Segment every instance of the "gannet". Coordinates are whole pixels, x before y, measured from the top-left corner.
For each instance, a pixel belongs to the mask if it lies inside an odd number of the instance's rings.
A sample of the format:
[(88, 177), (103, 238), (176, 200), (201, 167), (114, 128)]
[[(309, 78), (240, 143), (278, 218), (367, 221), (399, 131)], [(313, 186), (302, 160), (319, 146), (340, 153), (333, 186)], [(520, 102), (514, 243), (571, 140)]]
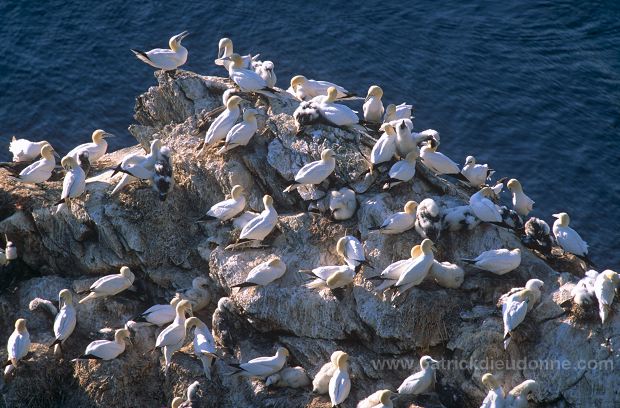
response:
[(313, 392), (319, 394), (324, 394), (328, 393), (329, 387), (329, 383), (334, 374), (336, 367), (336, 360), (339, 355), (345, 353), (342, 351), (335, 351), (331, 354), (330, 361), (324, 364), (316, 375), (312, 382), (313, 386)]
[(387, 219), (385, 219), (380, 227), (369, 228), (369, 230), (378, 230), (384, 234), (399, 234), (408, 230), (414, 227), (417, 207), (418, 203), (414, 201), (409, 201), (405, 204), (403, 212), (398, 212), (389, 216)]
[(190, 302), (186, 300), (181, 300), (176, 306), (176, 315), (174, 321), (161, 331), (157, 337), (156, 341), (155, 348), (161, 348), (164, 355), (165, 363), (165, 367), (164, 371), (166, 374), (171, 363), (171, 356), (182, 347), (186, 336), (186, 319), (185, 312), (192, 313), (192, 308)]
[(180, 408), (181, 404), (184, 402), (183, 398), (179, 397), (176, 397), (172, 400), (170, 408)]
[(585, 273), (583, 278), (579, 280), (577, 284), (571, 289), (571, 294), (575, 303), (583, 307), (588, 304), (592, 303), (592, 299), (595, 295), (595, 283), (599, 273), (594, 270), (589, 270), (585, 272)]
[(92, 134), (92, 142), (79, 145), (66, 154), (65, 157), (69, 156), (74, 158), (77, 162), (79, 159), (79, 155), (84, 151), (88, 151), (88, 159), (91, 164), (96, 162), (107, 152), (108, 144), (105, 138), (112, 137), (115, 136), (100, 129), (96, 129)]
[(537, 250), (544, 254), (550, 254), (552, 249), (553, 243), (551, 236), (550, 237), (551, 230), (548, 224), (543, 219), (532, 217), (524, 224), (524, 234), (521, 239), (522, 243), (528, 248)]
[(170, 38), (169, 43), (169, 49), (162, 49), (158, 48), (146, 52), (135, 49), (131, 49), (138, 59), (153, 67), (167, 71), (172, 71), (185, 64), (188, 56), (188, 52), (186, 48), (181, 45), (181, 41), (190, 33), (184, 31)]
[(43, 146), (47, 144), (49, 145), (48, 141), (32, 142), (26, 139), (16, 139), (14, 135), (9, 145), (9, 151), (12, 153), (14, 162), (26, 162), (35, 160), (39, 155)]
[(135, 280), (135, 276), (127, 266), (122, 266), (119, 274), (108, 275), (101, 278), (94, 282), (89, 288), (90, 292), (87, 296), (79, 301), (80, 304), (84, 303), (92, 299), (106, 297), (115, 295), (125, 290), (131, 286)]
[(502, 303), (502, 311), (504, 326), (504, 347), (506, 350), (510, 342), (511, 332), (524, 320), (527, 313), (535, 304), (536, 295), (535, 293), (536, 289), (532, 288), (532, 289), (525, 288), (505, 298), (505, 299)]
[(482, 376), (481, 382), (489, 390), (480, 408), (504, 408), (504, 402), (505, 398), (503, 389), (495, 377), (491, 373), (487, 373)]
[(84, 193), (85, 189), (85, 175), (83, 170), (72, 156), (65, 156), (61, 161), (62, 166), (65, 168), (66, 172), (63, 182), (63, 189), (61, 195), (61, 199), (54, 204), (57, 205), (56, 213), (58, 213), (64, 208), (69, 206), (72, 199), (78, 197)]
[(468, 180), (470, 185), (473, 187), (479, 188), (480, 186), (485, 185), (487, 180), (494, 174), (494, 170), (489, 168), (488, 164), (481, 165), (476, 163), (476, 160), (474, 156), (467, 156), (465, 163), (460, 173)]
[(241, 111), (239, 105), (243, 100), (238, 96), (234, 95), (229, 97), (225, 104), (226, 107), (224, 111), (217, 116), (206, 132), (201, 152), (203, 152), (208, 145), (211, 145), (221, 140), (224, 140), (239, 118)]
[(322, 116), (320, 111), (318, 102), (310, 101), (302, 101), (293, 113), (293, 115), (298, 135), (303, 129), (303, 127), (309, 125), (317, 123), (324, 123), (333, 126), (333, 124), (329, 122)]
[(231, 191), (231, 198), (217, 203), (212, 206), (207, 213), (205, 219), (218, 219), (221, 221), (226, 221), (238, 215), (245, 208), (246, 202), (243, 186), (238, 185), (234, 185)]
[(426, 198), (419, 203), (416, 211), (415, 228), (418, 234), (423, 238), (429, 238), (434, 241), (438, 241), (442, 228), (442, 219), (439, 207), (435, 201), (430, 198)]
[(157, 304), (149, 308), (141, 314), (130, 320), (136, 323), (142, 323), (151, 324), (159, 326), (162, 326), (173, 321), (176, 315), (176, 305), (182, 300), (178, 297), (174, 297), (169, 304)]
[(289, 352), (285, 347), (279, 347), (274, 356), (254, 358), (245, 363), (237, 364), (228, 364), (232, 367), (236, 368), (236, 370), (233, 374), (239, 374), (246, 377), (252, 377), (265, 378), (281, 370), (286, 362)]
[(76, 311), (74, 306), (72, 293), (68, 289), (64, 289), (59, 292), (59, 305), (60, 309), (54, 320), (53, 329), (55, 337), (55, 341), (50, 346), (50, 348), (58, 346), (59, 350), (62, 351), (62, 345), (73, 332), (76, 325)]
[(201, 276), (193, 278), (191, 288), (176, 292), (176, 296), (183, 300), (188, 300), (190, 303), (193, 311), (196, 312), (205, 308), (210, 302), (211, 298), (211, 294), (209, 290), (209, 282), (208, 278)]
[(240, 288), (256, 286), (265, 286), (277, 279), (281, 278), (286, 273), (286, 264), (278, 257), (262, 263), (251, 269), (244, 282), (236, 285), (231, 286), (231, 288), (237, 287)]
[(394, 122), (388, 122), (394, 126), (396, 133), (396, 143), (397, 153), (401, 158), (405, 156), (410, 152), (415, 151), (419, 154), (418, 139), (414, 137), (410, 129), (407, 125), (406, 120), (401, 120)]
[(594, 292), (599, 304), (599, 314), (602, 324), (606, 322), (615, 296), (615, 292), (620, 283), (620, 275), (612, 270), (605, 270), (596, 277), (594, 285)]
[(525, 217), (533, 210), (534, 201), (529, 198), (523, 191), (523, 189), (519, 181), (515, 179), (510, 179), (507, 184), (507, 188), (512, 192), (512, 201), (514, 209), (516, 210), (518, 214)]
[(15, 327), (13, 332), (9, 337), (7, 345), (8, 360), (4, 372), (5, 376), (14, 370), (18, 366), (18, 361), (25, 357), (28, 353), (31, 345), (30, 336), (26, 326), (26, 319), (20, 318), (15, 321), (14, 327)]
[(162, 146), (160, 139), (155, 139), (151, 141), (150, 148), (150, 152), (147, 154), (141, 154), (137, 153), (126, 155), (118, 166), (115, 169), (112, 174), (112, 178), (117, 172), (125, 173), (121, 179), (110, 194), (115, 195), (135, 178), (143, 180), (152, 180), (154, 172), (154, 167), (159, 157)]
[(327, 95), (328, 88), (333, 87), (337, 92), (336, 97), (337, 99), (355, 96), (344, 88), (330, 82), (324, 81), (309, 80), (305, 77), (301, 75), (297, 75), (291, 79), (290, 84), (292, 92), (299, 100), (304, 101), (308, 100), (320, 95)]
[(306, 273), (314, 277), (315, 279), (305, 285), (310, 289), (319, 289), (328, 288), (331, 290), (341, 288), (348, 285), (353, 282), (356, 274), (356, 268), (349, 265), (343, 265), (341, 266), (323, 266), (315, 268), (311, 270), (301, 270), (298, 272)]
[(274, 69), (274, 63), (271, 61), (252, 61), (252, 67), (259, 76), (264, 79), (266, 83), (269, 88), (274, 88), (276, 83), (277, 79)]
[(493, 191), (488, 187), (483, 187), (481, 190), (471, 196), (469, 202), (469, 207), (477, 218), (484, 222), (502, 222), (502, 217), (497, 207), (489, 198), (494, 196)]
[[(200, 382), (196, 380), (191, 384), (188, 387), (186, 392), (188, 400), (184, 401), (180, 398), (174, 398), (178, 401), (180, 400), (179, 404), (177, 408), (191, 408), (198, 407), (199, 398), (198, 394)], [(174, 404), (174, 399), (173, 402)]]
[(130, 333), (128, 329), (116, 329), (113, 341), (105, 340), (99, 340), (91, 342), (86, 348), (85, 353), (75, 360), (84, 359), (112, 360), (116, 358), (125, 350), (126, 345), (125, 341), (130, 341)]
[(254, 135), (258, 128), (256, 118), (257, 111), (253, 109), (246, 109), (243, 114), (243, 121), (233, 126), (226, 136), (225, 143), (223, 147), (218, 150), (217, 154), (222, 154), (237, 147), (246, 146)]
[(243, 228), (240, 234), (240, 240), (250, 240), (261, 241), (269, 235), (276, 225), (278, 220), (278, 215), (273, 205), (273, 198), (266, 194), (263, 199), (264, 210), (256, 217), (247, 223)]
[(402, 120), (408, 121), (407, 126), (411, 123), (410, 131), (413, 129), (413, 125), (411, 121), (412, 116), (412, 112), (413, 106), (405, 103), (402, 103), (398, 105), (390, 104), (385, 108), (385, 112), (383, 122), (391, 122), (395, 121)]
[(341, 127), (353, 126), (359, 123), (359, 119), (355, 111), (354, 111), (347, 106), (342, 104), (334, 103), (337, 98), (337, 90), (333, 87), (327, 88), (327, 97), (322, 99), (318, 106), (320, 114), (326, 121), (334, 126)]
[(391, 124), (384, 124), (379, 128), (384, 132), (374, 145), (371, 151), (370, 160), (370, 171), (372, 172), (375, 165), (390, 161), (396, 153), (396, 132), (394, 128)]
[(340, 404), (344, 402), (349, 395), (351, 388), (351, 382), (348, 371), (348, 354), (343, 352), (337, 356), (335, 366), (336, 364), (336, 369), (329, 383), (329, 394), (332, 406), (333, 407), (339, 406)]
[(564, 213), (553, 214), (553, 217), (557, 218), (553, 225), (553, 233), (557, 242), (564, 251), (571, 253), (585, 261), (587, 263), (592, 264), (588, 257), (588, 245), (575, 230), (569, 227), (570, 219), (568, 213), (562, 212)]
[(356, 194), (351, 188), (344, 187), (339, 190), (330, 192), (329, 203), (329, 208), (335, 220), (345, 220), (351, 218), (354, 214), (357, 208)]
[(152, 183), (159, 196), (160, 201), (164, 201), (172, 190), (174, 186), (174, 180), (171, 156), (171, 151), (167, 146), (163, 146), (159, 152), (159, 156), (154, 165), (154, 169), (152, 177)]
[(485, 251), (473, 259), (461, 259), (464, 263), (471, 264), (480, 269), (488, 271), (498, 275), (503, 275), (519, 267), (521, 260), (521, 252), (519, 248), (516, 248), (512, 250), (504, 249), (500, 249)]
[(381, 123), (382, 118), (384, 111), (384, 107), (381, 99), (383, 95), (383, 90), (378, 86), (374, 85), (369, 88), (363, 107), (364, 120), (367, 122)]
[(252, 92), (263, 91), (274, 92), (274, 89), (268, 87), (266, 81), (255, 72), (249, 69), (243, 68), (243, 58), (238, 54), (232, 54), (231, 56), (223, 58), (223, 60), (229, 60), (233, 63), (229, 67), (229, 78), (239, 87), (242, 92)]
[(211, 367), (215, 361), (216, 356), (217, 358), (215, 341), (209, 329), (204, 322), (195, 317), (191, 317), (185, 321), (185, 328), (186, 332), (190, 332), (193, 327), (195, 327), (193, 341), (194, 354), (201, 360), (203, 367), (204, 374), (207, 379), (211, 379)]
[(338, 240), (336, 246), (336, 253), (343, 258), (346, 263), (357, 270), (364, 264), (368, 265), (368, 263), (365, 256), (364, 249), (361, 243), (356, 237), (349, 235), (345, 235)]
[(25, 183), (42, 183), (48, 180), (51, 176), (56, 164), (55, 159), (55, 152), (50, 144), (44, 144), (40, 151), (41, 159), (31, 164), (19, 173), (18, 180)]
[(393, 403), (392, 398), (395, 394), (390, 390), (380, 390), (372, 394), (368, 397), (357, 404), (356, 408), (393, 408)]
[(306, 372), (302, 367), (298, 366), (296, 367), (287, 367), (278, 372), (266, 378), (265, 384), (267, 387), (271, 386), (283, 388), (285, 387), (290, 388), (304, 388), (310, 384), (310, 380)]
[(475, 215), (469, 205), (463, 205), (442, 210), (442, 220), (443, 230), (458, 231), (464, 229), (471, 230), (480, 224), (480, 220)]
[(435, 382), (435, 367), (432, 365), (440, 363), (429, 356), (426, 355), (421, 357), (419, 362), (421, 370), (406, 378), (401, 385), (397, 389), (399, 394), (407, 394), (418, 395), (431, 390)]
[(89, 154), (88, 150), (83, 150), (79, 153), (77, 161), (80, 167), (81, 167), (85, 174), (85, 176), (88, 176), (91, 167), (91, 163), (89, 158)]
[(335, 153), (332, 149), (326, 149), (321, 152), (321, 159), (317, 161), (311, 162), (305, 165), (299, 170), (295, 176), (295, 182), (287, 187), (283, 192), (289, 192), (293, 191), (299, 187), (305, 185), (314, 185), (321, 184), (335, 169), (336, 164)]
[(394, 286), (398, 288), (399, 292), (402, 293), (414, 286), (416, 286), (422, 282), (426, 277), (434, 260), (433, 250), (434, 246), (433, 241), (427, 238), (423, 240), (420, 246), (422, 253), (421, 255), (411, 260), (407, 268), (401, 274)]
[(510, 296), (524, 289), (528, 289), (532, 290), (533, 298), (532, 296), (533, 302), (528, 302), (528, 312), (532, 310), (534, 307), (540, 300), (542, 296), (541, 289), (544, 285), (543, 281), (539, 279), (530, 279), (526, 282), (525, 287), (512, 288), (509, 292), (499, 297), (498, 304), (502, 304), (506, 302)]
[[(225, 59), (229, 57), (234, 54), (233, 43), (231, 39), (227, 38), (223, 38), (219, 40), (218, 49), (218, 58), (214, 61), (216, 65), (224, 66), (228, 71), (232, 61)], [(246, 69), (250, 69), (252, 64), (253, 60), (259, 57), (259, 53), (253, 57), (254, 56), (246, 55), (242, 57), (243, 62), (242, 67)]]
[(419, 156), (419, 150), (415, 150), (408, 153), (404, 159), (397, 162), (391, 167), (388, 174), (390, 178), (387, 183), (384, 184), (383, 189), (387, 190), (399, 184), (412, 180), (415, 175), (416, 165), (416, 161)]
[(528, 408), (528, 395), (533, 392), (537, 385), (536, 381), (532, 380), (526, 380), (512, 389), (508, 394), (505, 399), (505, 408)]
[(456, 289), (460, 287), (464, 280), (464, 270), (458, 265), (448, 262), (439, 262), (435, 259), (429, 271), (429, 277), (435, 280), (437, 284), (443, 287)]
[(430, 169), (433, 172), (440, 175), (445, 174), (452, 175), (456, 175), (460, 174), (459, 166), (451, 159), (446, 156), (442, 153), (436, 151), (438, 144), (433, 138), (428, 143), (421, 148), (420, 156), (424, 165)]
[(524, 230), (524, 226), (523, 221), (520, 215), (515, 211), (505, 206), (498, 206), (497, 208), (502, 218), (501, 224), (496, 224), (510, 229), (518, 232), (522, 232)]
[(389, 265), (382, 271), (380, 275), (372, 278), (374, 280), (380, 280), (383, 282), (374, 289), (377, 293), (393, 286), (408, 269), (415, 265), (414, 261), (423, 255), (421, 245), (414, 245), (410, 252), (410, 258), (397, 261)]

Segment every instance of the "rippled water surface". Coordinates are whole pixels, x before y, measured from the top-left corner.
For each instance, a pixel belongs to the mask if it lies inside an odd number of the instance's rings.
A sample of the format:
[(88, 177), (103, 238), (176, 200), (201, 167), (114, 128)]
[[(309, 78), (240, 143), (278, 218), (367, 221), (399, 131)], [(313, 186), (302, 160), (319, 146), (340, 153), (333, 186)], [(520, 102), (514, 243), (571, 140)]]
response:
[(61, 152), (89, 138), (93, 128), (103, 128), (121, 136), (111, 143), (112, 150), (134, 143), (126, 129), (131, 122), (135, 96), (155, 83), (151, 69), (135, 58), (128, 48), (147, 49), (166, 46), (168, 37), (186, 29), (192, 33), (184, 42), (190, 53), (186, 69), (206, 74), (224, 75), (224, 70), (213, 65), (219, 37), (230, 36), (238, 51), (258, 53), (274, 62), (281, 87), (295, 74), (330, 80), (363, 95), (370, 84), (383, 86), (386, 101), (414, 103), (417, 129), (433, 128), (441, 132), (443, 151), (461, 164), (469, 153), (488, 163), (501, 174), (519, 178), (528, 194), (537, 201), (535, 214), (551, 222), (550, 213), (565, 211), (571, 215), (573, 225), (590, 244), (593, 257), (601, 266), (620, 268), (620, 182), (620, 134), (620, 2), (583, 2), (575, 1), (507, 2), (485, 1), (473, 6), (460, 1), (438, 2), (335, 2), (322, 0), (307, 2), (199, 1), (172, 2), (82, 1), (69, 7), (65, 1), (36, 1), (6, 0), (0, 3), (0, 36), (3, 46), (0, 61), (0, 161), (9, 158), (6, 148), (11, 135), (48, 140)]

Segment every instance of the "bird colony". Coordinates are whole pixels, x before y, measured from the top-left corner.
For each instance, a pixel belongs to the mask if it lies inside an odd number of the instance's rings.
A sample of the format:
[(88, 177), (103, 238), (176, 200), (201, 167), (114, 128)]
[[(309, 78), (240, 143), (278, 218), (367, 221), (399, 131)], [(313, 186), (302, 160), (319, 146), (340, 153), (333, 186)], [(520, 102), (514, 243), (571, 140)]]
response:
[[(274, 288), (294, 285), (297, 302), (307, 301), (312, 308), (329, 307), (330, 315), (346, 333), (348, 317), (361, 290), (371, 300), (364, 307), (398, 314), (414, 296), (419, 307), (439, 294), (473, 290), (467, 283), (482, 275), (500, 288), (524, 275), (511, 278), (527, 259), (541, 258), (547, 262), (571, 262), (577, 277), (568, 302), (585, 310), (595, 308), (603, 326), (614, 317), (614, 299), (620, 276), (612, 270), (597, 272), (589, 256), (589, 248), (559, 204), (551, 227), (543, 218), (531, 217), (535, 202), (526, 194), (527, 182), (507, 177), (493, 181), (494, 170), (468, 151), (462, 166), (441, 152), (442, 145), (450, 143), (450, 135), (441, 136), (434, 130), (415, 131), (412, 104), (391, 102), (378, 84), (369, 87), (360, 113), (348, 107), (362, 100), (340, 85), (296, 74), (285, 89), (279, 88), (273, 62), (237, 53), (228, 37), (219, 42), (216, 64), (228, 73), (228, 79), (218, 81), (222, 106), (197, 112), (194, 135), (185, 137), (183, 154), (176, 154), (174, 141), (165, 145), (165, 133), (141, 141), (148, 149), (120, 154), (111, 162), (106, 139), (114, 136), (101, 129), (92, 131), (92, 140), (76, 147), (61, 158), (49, 142), (13, 138), (9, 148), (14, 162), (2, 164), (15, 183), (27, 184), (29, 191), (49, 190), (54, 178), (63, 180), (61, 193), (44, 208), (52, 217), (77, 218), (103, 180), (105, 201), (127, 201), (146, 183), (154, 192), (140, 197), (165, 207), (178, 190), (188, 189), (187, 176), (179, 186), (176, 171), (183, 161), (198, 167), (265, 154), (261, 160), (279, 168), (282, 187), (245, 177), (230, 166), (217, 177), (227, 180), (230, 194), (221, 201), (207, 203), (205, 212), (189, 221), (210, 237), (208, 252), (227, 254), (220, 259), (236, 259), (235, 267), (245, 269), (243, 280), (227, 281), (230, 277), (197, 276), (189, 288), (177, 288), (175, 296), (121, 321), (118, 315), (102, 316), (112, 327), (94, 336), (78, 355), (67, 350), (85, 307), (98, 314), (109, 313), (104, 305), (119, 297), (138, 295), (146, 275), (129, 262), (77, 290), (75, 285), (59, 290), (57, 302), (34, 298), (31, 309), (43, 308), (53, 315), (47, 347), (55, 358), (91, 369), (123, 358), (132, 347), (146, 350), (139, 358), (161, 355), (161, 376), (168, 377), (183, 349), (189, 349), (204, 378), (191, 384), (186, 394), (167, 401), (170, 407), (198, 407), (207, 392), (203, 385), (228, 376), (238, 383), (251, 382), (277, 394), (288, 388), (333, 407), (395, 407), (429, 403), (426, 395), (440, 395), (439, 401), (451, 400), (450, 390), (438, 386), (437, 373), (442, 373), (441, 355), (432, 356), (432, 349), (414, 350), (417, 362), (408, 376), (379, 378), (374, 386), (355, 387), (360, 373), (359, 348), (321, 346), (319, 359), (296, 358), (296, 348), (273, 342), (271, 354), (248, 356), (223, 345), (227, 333), (215, 329), (215, 321), (231, 309), (230, 297), (261, 299), (266, 308)], [(486, 304), (495, 302), (504, 327), (495, 331), (502, 352), (517, 353), (528, 341), (535, 316), (545, 298), (545, 282), (532, 276), (504, 293), (496, 293)], [(531, 394), (544, 395), (536, 378), (527, 378), (519, 384), (502, 383), (502, 373), (475, 371), (472, 383), (478, 387), (481, 407), (527, 407)], [(2, 336), (7, 346), (3, 381), (8, 384), (25, 374), (23, 366), (37, 364), (26, 318), (16, 319), (13, 332)], [(178, 69), (188, 60), (188, 50), (182, 44), (187, 32), (170, 37), (169, 49), (132, 50), (138, 59), (160, 71), (161, 80), (174, 81), (186, 73)], [(281, 219), (300, 212), (297, 230), (308, 227), (308, 219), (343, 228), (340, 236), (320, 237), (327, 252), (305, 257), (303, 244)], [(466, 245), (456, 249), (454, 242), (464, 242), (477, 231), (499, 231), (507, 244), (472, 253)], [(5, 251), (0, 251), (3, 279), (20, 271), (20, 254), (32, 249), (16, 247), (7, 234)], [(301, 317), (290, 324), (294, 331), (315, 330), (306, 337), (327, 338), (319, 332), (324, 322), (310, 322)], [(287, 161), (281, 160), (283, 149), (302, 142), (314, 148)], [(447, 202), (416, 187), (423, 182), (460, 199)], [(276, 150), (267, 152), (254, 141), (269, 132)], [(376, 242), (403, 253), (398, 259), (385, 259)], [(399, 319), (373, 323), (397, 334)], [(282, 105), (290, 109), (287, 128), (275, 119), (283, 115)], [(320, 228), (306, 232), (306, 237), (320, 234)], [(152, 236), (151, 240), (173, 240), (165, 236)], [(502, 206), (505, 188), (511, 198)], [(215, 294), (223, 295), (219, 302), (210, 302)], [(411, 333), (418, 341), (425, 333)], [(260, 320), (261, 310), (250, 310)], [(278, 329), (266, 326), (265, 333)]]

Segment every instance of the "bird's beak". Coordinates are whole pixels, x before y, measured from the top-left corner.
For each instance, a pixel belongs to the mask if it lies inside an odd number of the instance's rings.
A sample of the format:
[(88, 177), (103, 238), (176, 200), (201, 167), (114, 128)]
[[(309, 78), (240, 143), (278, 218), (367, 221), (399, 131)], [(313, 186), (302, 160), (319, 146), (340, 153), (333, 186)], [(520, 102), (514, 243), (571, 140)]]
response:
[(552, 217), (556, 218), (560, 218), (560, 214), (552, 214)]
[(226, 57), (221, 57), (220, 59), (224, 61), (231, 61), (231, 60), (230, 56)]
[(372, 95), (368, 94), (365, 99), (365, 103), (366, 102), (370, 99), (371, 96)]
[(107, 133), (104, 133), (103, 137), (106, 138), (112, 138), (117, 137), (113, 134), (109, 133), (105, 132)]
[(439, 362), (437, 360), (431, 359), (431, 363), (435, 364), (439, 364)]
[(53, 154), (55, 157), (60, 159), (62, 157), (54, 150), (53, 149)]
[(189, 32), (187, 31), (183, 31), (183, 32), (177, 35), (177, 40), (180, 41), (182, 40), (189, 35)]

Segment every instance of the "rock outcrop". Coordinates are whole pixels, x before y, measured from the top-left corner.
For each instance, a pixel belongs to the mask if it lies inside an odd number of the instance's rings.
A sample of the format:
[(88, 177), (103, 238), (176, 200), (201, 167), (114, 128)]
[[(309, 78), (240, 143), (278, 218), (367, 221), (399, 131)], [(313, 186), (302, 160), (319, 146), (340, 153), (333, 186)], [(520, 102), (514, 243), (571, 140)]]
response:
[[(349, 407), (379, 389), (395, 389), (416, 367), (422, 353), (444, 362), (438, 370), (435, 394), (399, 398), (394, 406), (451, 407), (478, 407), (486, 394), (480, 378), (488, 370), (508, 389), (526, 379), (535, 379), (539, 385), (530, 400), (551, 407), (618, 406), (620, 397), (614, 390), (620, 384), (618, 348), (620, 317), (612, 311), (610, 321), (603, 327), (594, 315), (562, 307), (580, 270), (575, 259), (557, 258), (548, 263), (523, 246), (511, 231), (486, 223), (471, 231), (441, 233), (435, 259), (456, 262), (493, 248), (522, 248), (521, 267), (501, 277), (466, 267), (465, 281), (459, 289), (446, 289), (429, 280), (396, 298), (375, 293), (369, 279), (393, 261), (408, 258), (411, 247), (422, 240), (414, 229), (393, 237), (368, 231), (407, 202), (431, 197), (443, 208), (462, 205), (473, 191), (435, 176), (419, 163), (415, 180), (383, 193), (381, 180), (360, 181), (372, 140), (360, 133), (318, 125), (297, 136), (292, 114), (297, 102), (283, 93), (273, 97), (244, 95), (244, 105), (259, 109), (259, 130), (249, 145), (219, 156), (211, 149), (201, 156), (196, 149), (202, 139), (203, 114), (221, 105), (222, 92), (233, 85), (227, 80), (180, 71), (174, 78), (157, 72), (158, 84), (137, 98), (135, 124), (128, 129), (141, 145), (105, 155), (92, 170), (85, 196), (72, 204), (71, 211), (54, 215), (52, 205), (60, 195), (62, 181), (50, 182), (41, 187), (19, 185), (0, 168), (0, 231), (18, 245), (21, 264), (10, 273), (28, 269), (40, 275), (0, 289), (0, 341), (5, 342), (17, 317), (26, 317), (33, 344), (32, 353), (1, 388), (6, 407), (78, 406), (83, 407), (158, 407), (167, 404), (198, 379), (200, 407), (330, 407), (329, 399), (305, 389), (268, 389), (263, 383), (230, 376), (230, 363), (273, 354), (279, 345), (290, 350), (289, 366), (303, 366), (312, 378), (334, 350), (343, 349), (350, 355), (353, 389), (344, 406)], [(177, 291), (190, 286), (196, 276), (208, 277), (212, 304), (195, 314), (210, 326), (222, 350), (210, 380), (205, 379), (200, 361), (191, 355), (191, 341), (175, 357), (166, 377), (159, 351), (152, 352), (157, 331), (154, 327), (137, 328), (127, 349), (116, 361), (73, 361), (91, 340), (112, 337), (111, 331), (100, 333), (101, 328), (117, 328), (153, 304), (166, 303)], [(134, 288), (126, 294), (77, 306), (79, 326), (64, 346), (64, 358), (57, 358), (48, 347), (53, 340), (51, 319), (27, 307), (32, 298), (55, 299), (62, 288), (81, 289), (103, 274), (114, 273), (125, 264), (137, 274)], [(266, 239), (267, 248), (224, 249), (239, 236), (232, 223), (196, 222), (212, 204), (223, 199), (237, 183), (246, 189), (249, 210), (261, 212), (263, 194), (272, 194), (280, 217), (276, 230)], [(151, 139), (158, 138), (172, 149), (176, 187), (163, 203), (146, 183), (134, 182), (116, 197), (109, 194), (119, 176), (110, 177), (123, 155), (148, 149)], [(359, 236), (373, 268), (365, 267), (342, 296), (306, 289), (300, 269), (341, 263), (334, 248), (337, 240), (346, 233)], [(543, 297), (514, 336), (513, 344), (504, 352), (501, 314), (495, 304), (500, 295), (534, 277), (545, 281)], [(337, 152), (337, 170), (322, 187), (289, 194), (282, 192), (302, 165), (316, 159), (328, 146)], [(334, 221), (328, 215), (308, 211), (311, 201), (346, 186), (357, 192), (358, 209), (350, 220)], [(266, 287), (234, 289), (253, 267), (276, 254), (288, 265), (285, 276)]]

